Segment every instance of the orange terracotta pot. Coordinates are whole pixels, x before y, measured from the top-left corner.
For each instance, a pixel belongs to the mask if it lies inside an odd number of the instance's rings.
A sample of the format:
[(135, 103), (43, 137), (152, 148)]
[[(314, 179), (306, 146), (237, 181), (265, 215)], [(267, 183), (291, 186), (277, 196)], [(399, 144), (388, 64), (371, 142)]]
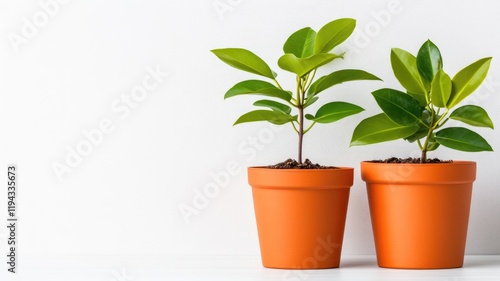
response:
[(437, 269), (462, 267), (464, 257), (472, 189), (472, 185), (476, 175), (476, 162), (454, 161), (453, 163), (431, 164), (394, 164), (361, 162), (361, 177), (366, 183), (378, 263), (379, 267), (415, 269)]
[(248, 172), (249, 183), (252, 187), (253, 198), (263, 266), (271, 268), (294, 269), (314, 269), (339, 267), (350, 188), (353, 183), (353, 168), (299, 170), (295, 169), (269, 169), (261, 167), (249, 167)]

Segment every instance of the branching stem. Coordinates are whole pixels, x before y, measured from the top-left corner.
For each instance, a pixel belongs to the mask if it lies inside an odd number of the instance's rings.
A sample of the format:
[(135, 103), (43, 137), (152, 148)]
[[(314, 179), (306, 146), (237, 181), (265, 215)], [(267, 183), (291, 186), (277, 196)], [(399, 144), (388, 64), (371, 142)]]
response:
[(437, 115), (438, 117), (439, 115), (440, 110), (438, 107), (437, 113), (431, 103), (428, 109), (431, 113), (429, 128), (429, 130), (425, 138), (425, 142), (422, 146), (420, 140), (418, 142), (420, 148), (422, 152), (420, 162), (424, 164), (427, 160), (427, 154), (429, 147), (430, 140), (435, 130), (439, 128), (445, 124), (448, 120), (448, 118), (446, 118), (443, 122), (443, 120), (446, 116), (448, 113), (449, 109), (446, 109), (444, 113), (440, 116), (438, 120), (434, 121)]

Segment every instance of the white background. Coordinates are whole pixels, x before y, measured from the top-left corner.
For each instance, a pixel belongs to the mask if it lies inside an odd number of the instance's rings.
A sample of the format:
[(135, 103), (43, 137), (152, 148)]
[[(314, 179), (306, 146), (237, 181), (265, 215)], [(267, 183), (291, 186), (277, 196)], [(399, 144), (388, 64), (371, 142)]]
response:
[[(358, 121), (379, 112), (370, 92), (381, 87), (400, 87), (391, 72), (389, 57), (390, 48), (397, 47), (416, 53), (423, 42), (429, 38), (442, 50), (445, 70), (451, 75), (480, 58), (494, 56), (486, 83), (466, 102), (480, 105), (486, 109), (495, 123), (500, 127), (500, 16), (500, 1), (399, 1), (395, 0), (331, 1), (249, 1), (245, 0), (145, 1), (77, 1), (59, 2), (41, 1), (0, 1), (0, 168), (15, 162), (19, 169), (19, 256), (38, 258), (101, 255), (141, 256), (146, 255), (258, 255), (259, 251), (250, 188), (246, 181), (246, 166), (272, 164), (296, 155), (296, 137), (290, 127), (272, 127), (264, 122), (231, 127), (237, 117), (250, 109), (252, 98), (241, 97), (223, 101), (223, 94), (235, 83), (255, 76), (234, 70), (221, 62), (209, 51), (214, 48), (239, 47), (250, 49), (267, 61), (285, 86), (291, 86), (292, 76), (277, 67), (276, 61), (289, 34), (305, 26), (317, 29), (334, 18), (349, 17), (357, 19), (357, 27), (353, 36), (336, 51), (347, 51), (345, 61), (335, 61), (329, 69), (361, 68), (381, 77), (385, 82), (359, 82), (338, 86), (322, 96), (322, 101), (341, 100), (355, 103), (367, 109), (360, 114), (331, 125), (318, 125), (306, 136), (304, 152), (307, 157), (322, 164), (355, 167), (355, 182), (352, 188), (345, 235), (343, 255), (374, 254), (374, 249), (364, 184), (359, 177), (359, 161), (378, 158), (416, 156), (416, 145), (399, 141), (363, 147), (348, 147), (352, 131)], [(478, 161), (478, 171), (473, 196), (467, 248), (467, 254), (500, 254), (500, 221), (498, 152), (469, 154), (442, 148), (430, 156)], [(155, 69), (168, 75), (148, 82), (157, 84), (139, 98), (136, 91)], [(496, 150), (500, 150), (499, 130), (477, 129)], [(203, 202), (195, 195), (215, 183), (221, 188), (215, 196)], [(95, 132), (103, 121), (111, 127), (90, 145), (84, 132)], [(187, 217), (180, 211), (180, 207), (193, 206), (193, 199), (206, 204)], [(3, 257), (6, 250), (7, 228), (0, 229), (0, 249)], [(6, 217), (6, 188), (0, 194), (0, 217)], [(125, 115), (122, 99), (133, 97), (129, 114)], [(79, 159), (70, 153), (79, 147), (87, 154)], [(54, 165), (69, 167), (59, 178)]]

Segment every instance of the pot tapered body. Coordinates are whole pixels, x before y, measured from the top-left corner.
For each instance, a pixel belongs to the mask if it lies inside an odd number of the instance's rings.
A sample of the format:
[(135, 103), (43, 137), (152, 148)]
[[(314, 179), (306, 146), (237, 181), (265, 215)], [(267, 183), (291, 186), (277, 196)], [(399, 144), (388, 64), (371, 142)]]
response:
[(350, 188), (353, 182), (353, 168), (303, 170), (295, 169), (270, 169), (259, 167), (249, 167), (248, 172), (249, 183), (252, 187), (253, 198), (263, 266), (271, 268), (304, 269), (334, 268), (339, 267)]
[(394, 268), (423, 269), (457, 268), (463, 266), (473, 182), (476, 175), (476, 162), (455, 161), (451, 163), (429, 164), (394, 164), (361, 162), (361, 176), (366, 183), (373, 231), (376, 249), (378, 265), (382, 267)]

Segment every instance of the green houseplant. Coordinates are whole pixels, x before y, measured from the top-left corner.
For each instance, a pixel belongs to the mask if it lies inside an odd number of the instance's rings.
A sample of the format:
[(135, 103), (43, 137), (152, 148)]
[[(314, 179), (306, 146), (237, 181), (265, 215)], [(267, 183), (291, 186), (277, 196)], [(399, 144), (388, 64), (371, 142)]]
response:
[(394, 158), (387, 161), (392, 163), (361, 162), (361, 177), (366, 181), (378, 262), (381, 267), (406, 268), (453, 268), (462, 266), (465, 246), (472, 188), (472, 184), (476, 175), (476, 163), (471, 161), (438, 161), (427, 158), (427, 153), (442, 146), (467, 152), (492, 151), (491, 147), (485, 139), (475, 132), (462, 126), (449, 125), (450, 119), (471, 126), (493, 128), (493, 122), (483, 108), (473, 105), (457, 106), (478, 88), (485, 78), (492, 58), (483, 58), (463, 68), (452, 78), (444, 71), (441, 53), (437, 46), (428, 40), (421, 47), (416, 56), (396, 47), (391, 50), (391, 64), (395, 76), (406, 92), (386, 88), (371, 92), (383, 113), (368, 118), (360, 122), (353, 132), (351, 145), (364, 145), (400, 139), (417, 143), (421, 151), (421, 159), (409, 159), (409, 164)]
[[(359, 80), (381, 80), (366, 71), (352, 69), (338, 70), (317, 78), (317, 70), (337, 59), (342, 58), (344, 54), (335, 54), (330, 52), (352, 34), (356, 24), (354, 19), (344, 18), (332, 21), (320, 28), (318, 32), (309, 27), (303, 28), (290, 35), (283, 46), (284, 53), (277, 61), (279, 67), (295, 75), (296, 82), (290, 90), (285, 89), (277, 80), (277, 75), (263, 59), (246, 49), (236, 48), (215, 49), (211, 51), (221, 60), (232, 67), (266, 78), (267, 81), (253, 79), (239, 82), (226, 92), (225, 98), (251, 94), (266, 98), (257, 100), (253, 105), (260, 108), (244, 114), (236, 120), (235, 124), (250, 122), (265, 121), (276, 125), (291, 124), (298, 136), (298, 152), (296, 169), (272, 169), (268, 167), (249, 167), (248, 176), (252, 190), (263, 265), (267, 267), (282, 268), (330, 268), (339, 266), (340, 254), (350, 185), (352, 185), (353, 169), (347, 167), (320, 169), (303, 169), (316, 167), (304, 162), (302, 157), (303, 137), (317, 123), (331, 123), (362, 111), (361, 107), (350, 103), (338, 101), (324, 104), (313, 114), (306, 114), (306, 110), (318, 101), (320, 95), (333, 86), (345, 82)], [(317, 248), (326, 243), (337, 245), (320, 256)]]

